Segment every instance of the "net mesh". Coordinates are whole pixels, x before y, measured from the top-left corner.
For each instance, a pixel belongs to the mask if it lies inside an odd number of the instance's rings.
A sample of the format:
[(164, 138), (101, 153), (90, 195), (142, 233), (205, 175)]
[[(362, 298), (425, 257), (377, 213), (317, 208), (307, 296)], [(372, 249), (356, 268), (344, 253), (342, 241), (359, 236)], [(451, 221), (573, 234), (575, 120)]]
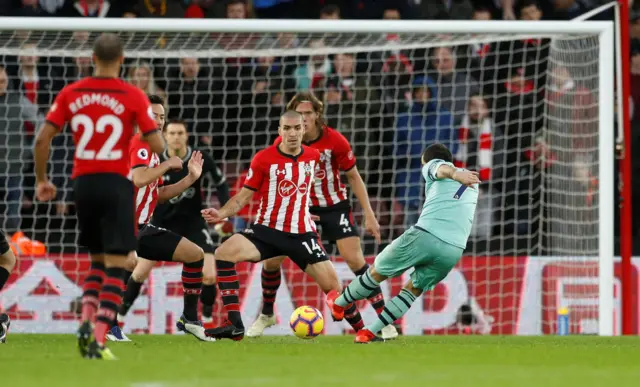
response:
[[(597, 325), (598, 167), (598, 40), (596, 35), (541, 36), (453, 34), (146, 33), (124, 33), (127, 59), (121, 75), (148, 93), (166, 96), (168, 117), (188, 121), (191, 145), (211, 153), (225, 174), (233, 193), (240, 187), (253, 154), (275, 140), (278, 117), (295, 92), (310, 89), (324, 102), (326, 124), (339, 130), (351, 143), (385, 240), (381, 247), (363, 232), (363, 247), (370, 263), (377, 252), (417, 220), (423, 199), (419, 157), (425, 146), (438, 141), (451, 148), (456, 164), (479, 171), (483, 180), (476, 218), (465, 255), (454, 271), (428, 296), (418, 301), (402, 322), (406, 334), (457, 333), (466, 323), (480, 333), (511, 334), (555, 333), (558, 307), (570, 308), (572, 332), (590, 333)], [(0, 59), (7, 75), (6, 92), (0, 74), (0, 188), (3, 192), (2, 225), (22, 259), (0, 297), (0, 303), (12, 313), (15, 330), (29, 332), (71, 332), (76, 326), (68, 305), (81, 291), (78, 285), (89, 269), (86, 253), (78, 246), (70, 177), (73, 147), (68, 130), (55, 139), (50, 173), (60, 192), (55, 203), (37, 203), (33, 197), (34, 180), (31, 153), (34, 131), (61, 87), (92, 73), (90, 49), (96, 34), (79, 31), (4, 31), (0, 33)], [(156, 267), (149, 285), (126, 321), (127, 330), (158, 333), (173, 332), (172, 320), (181, 309), (180, 268), (169, 264)], [(288, 262), (275, 306), (281, 323), (271, 332), (285, 333), (289, 314), (297, 306), (307, 304), (323, 308), (321, 291)], [(260, 311), (260, 265), (239, 265), (245, 323), (250, 323)], [(384, 295), (396, 294), (407, 275), (384, 284)], [(256, 207), (245, 209), (236, 220), (237, 229), (250, 222)], [(338, 256), (334, 263), (345, 282), (355, 277)], [(348, 327), (327, 321), (327, 333), (340, 333)], [(376, 316), (371, 306), (360, 304), (366, 322)], [(361, 206), (354, 200), (355, 219), (361, 221)], [(215, 206), (216, 197), (211, 188), (206, 195)]]

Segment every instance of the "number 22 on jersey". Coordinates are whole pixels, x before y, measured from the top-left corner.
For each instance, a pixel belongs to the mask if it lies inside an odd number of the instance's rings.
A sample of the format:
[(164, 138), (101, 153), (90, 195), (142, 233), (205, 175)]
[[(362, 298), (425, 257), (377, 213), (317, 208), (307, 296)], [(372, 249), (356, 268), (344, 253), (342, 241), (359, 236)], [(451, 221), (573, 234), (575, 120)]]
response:
[[(71, 120), (71, 127), (73, 132), (78, 132), (82, 130), (80, 138), (77, 144), (76, 155), (77, 159), (90, 160), (120, 160), (123, 156), (123, 151), (113, 149), (120, 139), (123, 133), (123, 123), (116, 115), (103, 115), (94, 123), (90, 117), (84, 114), (80, 114), (74, 116)], [(86, 149), (96, 133), (103, 134), (108, 133), (108, 128), (110, 128), (110, 134), (100, 149), (96, 150)]]

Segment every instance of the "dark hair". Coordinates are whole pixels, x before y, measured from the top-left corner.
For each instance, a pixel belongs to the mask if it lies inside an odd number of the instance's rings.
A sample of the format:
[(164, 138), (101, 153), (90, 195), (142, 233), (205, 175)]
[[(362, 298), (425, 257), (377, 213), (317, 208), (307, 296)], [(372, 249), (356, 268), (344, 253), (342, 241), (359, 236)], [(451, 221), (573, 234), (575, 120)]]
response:
[(111, 63), (116, 61), (124, 55), (124, 45), (121, 39), (117, 34), (111, 33), (102, 33), (96, 40), (93, 47), (93, 52), (97, 60), (107, 63)]
[(178, 119), (172, 119), (165, 123), (163, 130), (163, 131), (167, 129), (169, 125), (181, 125), (186, 129), (184, 130), (188, 132), (188, 125), (184, 120)]
[(299, 105), (304, 102), (310, 102), (314, 111), (317, 115), (316, 125), (317, 129), (321, 129), (324, 125), (324, 105), (312, 92), (308, 91), (303, 91), (295, 94), (293, 98), (286, 104), (286, 109), (295, 111)]
[(521, 13), (522, 9), (532, 6), (535, 6), (538, 10), (542, 10), (540, 5), (538, 1), (536, 0), (520, 0), (517, 5), (517, 9), (519, 13), (520, 11)]
[(432, 160), (436, 159), (440, 159), (447, 162), (453, 162), (453, 157), (451, 153), (447, 147), (442, 144), (434, 144), (427, 147), (423, 152), (421, 157), (423, 162), (427, 163)]
[(340, 14), (340, 8), (336, 5), (334, 4), (330, 4), (325, 6), (320, 10), (320, 15), (331, 15), (336, 13)]
[(164, 100), (161, 96), (151, 94), (153, 95), (148, 95), (148, 98), (151, 104), (159, 104), (164, 106)]

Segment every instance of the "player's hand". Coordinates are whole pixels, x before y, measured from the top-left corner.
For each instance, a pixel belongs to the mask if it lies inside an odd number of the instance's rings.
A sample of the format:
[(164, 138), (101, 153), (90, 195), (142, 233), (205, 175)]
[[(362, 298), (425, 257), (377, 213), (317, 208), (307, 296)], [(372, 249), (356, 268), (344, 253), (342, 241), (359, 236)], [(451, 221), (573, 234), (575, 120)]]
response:
[(38, 182), (36, 188), (36, 198), (40, 201), (49, 201), (55, 198), (57, 190), (55, 185), (49, 181)]
[(369, 234), (373, 236), (376, 242), (376, 243), (381, 244), (380, 226), (374, 214), (370, 213), (365, 215), (365, 228)]
[(474, 171), (464, 171), (456, 170), (453, 175), (453, 179), (459, 182), (464, 185), (468, 186), (472, 186), (472, 185), (481, 183), (479, 177), (479, 173)]
[(320, 216), (312, 214), (310, 214), (310, 219), (315, 222), (317, 222), (321, 220)]
[(201, 176), (203, 167), (203, 158), (201, 152), (197, 151), (194, 151), (188, 163), (188, 168), (190, 176), (197, 180)]
[(171, 158), (166, 161), (165, 161), (170, 169), (173, 170), (182, 170), (183, 166), (183, 160), (176, 156), (172, 156)]
[(218, 210), (214, 208), (207, 208), (209, 209), (205, 209), (201, 210), (201, 214), (207, 223), (218, 223), (222, 221), (223, 219), (221, 218)]

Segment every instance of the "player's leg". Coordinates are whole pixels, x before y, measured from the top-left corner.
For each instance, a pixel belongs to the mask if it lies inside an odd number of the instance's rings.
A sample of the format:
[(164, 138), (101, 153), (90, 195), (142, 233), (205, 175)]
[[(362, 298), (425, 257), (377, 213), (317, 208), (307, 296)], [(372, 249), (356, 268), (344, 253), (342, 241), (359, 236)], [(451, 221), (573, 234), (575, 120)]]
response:
[[(311, 276), (328, 297), (333, 294), (337, 295), (341, 290), (341, 284), (334, 267), (329, 258), (316, 232), (289, 238), (292, 239), (287, 242), (283, 249), (286, 253), (303, 271)], [(363, 327), (362, 319), (355, 305), (350, 310), (350, 321), (348, 321), (356, 332)]]
[(216, 261), (218, 268), (218, 282), (222, 298), (229, 315), (229, 320), (219, 327), (205, 330), (208, 335), (215, 338), (229, 338), (235, 340), (241, 340), (244, 336), (244, 329), (239, 310), (239, 284), (237, 275), (235, 271), (235, 264), (242, 261), (255, 262), (281, 255), (275, 247), (267, 242), (273, 232), (263, 227), (256, 227), (234, 235), (220, 245), (216, 250)]
[[(0, 231), (0, 292), (8, 280), (8, 279), (16, 263), (16, 258), (8, 243), (7, 239), (2, 231)], [(0, 313), (0, 343), (5, 343), (10, 323), (9, 316), (5, 313)]]
[(126, 282), (122, 303), (118, 310), (117, 318), (107, 335), (107, 340), (112, 341), (127, 342), (131, 341), (122, 330), (126, 316), (140, 293), (142, 285), (148, 277), (155, 264), (155, 262), (142, 258), (137, 257), (136, 251), (132, 251), (128, 257), (127, 270), (130, 274), (125, 276)]
[(274, 314), (274, 305), (278, 289), (281, 283), (281, 267), (286, 257), (283, 256), (269, 259), (263, 262), (261, 274), (262, 296), (263, 303), (261, 313), (246, 333), (248, 337), (258, 337), (262, 335), (265, 329), (276, 324), (276, 318)]
[(359, 276), (350, 283), (341, 295), (338, 296), (334, 293), (328, 295), (327, 302), (332, 312), (332, 317), (336, 320), (340, 320), (344, 314), (345, 308), (356, 301), (365, 299), (385, 280), (390, 277), (395, 277), (401, 274), (406, 270), (417, 263), (412, 256), (411, 243), (415, 238), (413, 235), (410, 236), (405, 232), (382, 251), (376, 258), (374, 264), (363, 274)]
[(212, 328), (213, 326), (213, 311), (217, 293), (217, 267), (214, 254), (205, 250), (203, 272), (203, 282), (200, 296), (200, 300), (202, 304), (202, 321), (205, 329)]
[[(102, 247), (104, 266), (104, 278), (98, 299), (99, 304), (93, 336), (93, 341), (87, 346), (87, 358), (116, 359), (109, 349), (105, 347), (106, 337), (117, 315), (117, 311), (121, 303), (126, 269), (129, 265), (128, 255), (136, 249), (136, 242), (134, 225), (133, 190), (133, 185), (128, 179), (114, 175), (93, 175), (88, 177), (92, 180), (87, 182), (93, 195), (82, 196), (92, 202), (91, 206), (83, 206), (94, 211), (98, 208), (103, 209), (98, 222), (88, 225), (92, 229), (97, 229), (99, 234)], [(106, 191), (105, 187), (111, 188)]]
[(204, 254), (202, 248), (185, 238), (169, 230), (148, 223), (140, 229), (138, 240), (137, 252), (139, 256), (155, 261), (165, 261), (182, 262), (183, 266), (181, 276), (183, 285), (184, 301), (184, 310), (176, 325), (179, 330), (192, 335), (202, 341), (211, 341), (205, 334), (202, 325), (197, 316), (197, 307), (202, 285)]
[[(414, 271), (411, 275), (411, 279), (399, 294), (388, 302), (383, 311), (373, 323), (366, 326), (356, 337), (355, 343), (367, 343), (373, 341), (378, 341), (375, 335), (385, 326), (403, 317), (417, 298), (426, 290), (431, 290), (437, 284), (444, 279), (457, 263), (462, 255), (463, 249), (446, 243), (426, 232), (413, 228), (404, 233), (407, 237), (403, 246), (405, 252), (398, 255), (399, 261), (406, 261), (411, 257), (415, 257)], [(402, 259), (406, 255), (407, 259)]]

